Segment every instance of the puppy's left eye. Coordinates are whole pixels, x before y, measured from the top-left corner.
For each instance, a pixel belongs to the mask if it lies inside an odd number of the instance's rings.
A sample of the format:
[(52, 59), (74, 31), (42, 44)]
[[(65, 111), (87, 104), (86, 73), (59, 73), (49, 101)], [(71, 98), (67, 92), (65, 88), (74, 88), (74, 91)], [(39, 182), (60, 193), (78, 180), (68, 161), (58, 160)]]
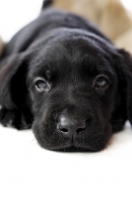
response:
[(39, 79), (39, 78), (35, 80), (35, 85), (36, 89), (40, 92), (45, 91), (45, 92), (49, 90), (50, 89), (49, 84), (43, 79)]
[(99, 75), (98, 78), (97, 76), (94, 82), (94, 87), (99, 88), (105, 89), (109, 84), (109, 80), (107, 76), (103, 75)]

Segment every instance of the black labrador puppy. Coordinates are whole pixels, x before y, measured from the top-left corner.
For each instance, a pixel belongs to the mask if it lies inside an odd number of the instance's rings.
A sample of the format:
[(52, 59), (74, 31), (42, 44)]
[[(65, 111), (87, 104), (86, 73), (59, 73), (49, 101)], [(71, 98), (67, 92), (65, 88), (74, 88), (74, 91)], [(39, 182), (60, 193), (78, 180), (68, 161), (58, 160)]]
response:
[(104, 148), (108, 143), (112, 134), (122, 129), (127, 119), (132, 123), (132, 59), (129, 53), (122, 50), (118, 50), (94, 25), (80, 17), (66, 12), (55, 10), (51, 8), (47, 8), (42, 11), (39, 17), (18, 32), (5, 47), (0, 64), (0, 106), (1, 104), (0, 119), (1, 123), (5, 126), (12, 126), (18, 129), (23, 129), (32, 128), (38, 142), (42, 147), (52, 150), (67, 150), (74, 149), (82, 151), (98, 151)]

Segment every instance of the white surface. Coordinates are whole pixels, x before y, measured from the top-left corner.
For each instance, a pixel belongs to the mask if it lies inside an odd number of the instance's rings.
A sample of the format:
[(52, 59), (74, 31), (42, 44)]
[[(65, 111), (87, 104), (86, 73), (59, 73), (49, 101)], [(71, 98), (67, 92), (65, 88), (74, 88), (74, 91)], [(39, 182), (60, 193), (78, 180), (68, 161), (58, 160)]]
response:
[(114, 135), (110, 146), (103, 151), (96, 153), (66, 153), (54, 152), (43, 149), (38, 145), (31, 131), (17, 131), (13, 129), (0, 127), (0, 200), (25, 200), (29, 199), (36, 200), (66, 200), (70, 199), (74, 200), (98, 200), (96, 199), (105, 200), (132, 200), (132, 133), (129, 128), (121, 133)]
[[(96, 153), (59, 153), (45, 150), (40, 147), (35, 140), (31, 131), (17, 131), (12, 129), (0, 127), (0, 200), (132, 200), (132, 131), (128, 128), (124, 131), (115, 135), (114, 136), (110, 146), (102, 152)], [(18, 0), (0, 0), (0, 33), (5, 40), (8, 40), (17, 30), (36, 16), (40, 8), (41, 0), (37, 1), (25, 0), (22, 1)]]

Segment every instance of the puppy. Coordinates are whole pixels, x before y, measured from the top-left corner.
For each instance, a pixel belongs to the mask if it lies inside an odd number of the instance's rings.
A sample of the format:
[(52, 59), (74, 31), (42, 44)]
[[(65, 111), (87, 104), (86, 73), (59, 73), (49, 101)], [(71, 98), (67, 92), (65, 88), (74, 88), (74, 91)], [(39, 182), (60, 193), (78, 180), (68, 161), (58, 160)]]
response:
[(0, 103), (1, 107), (0, 116), (0, 122), (5, 126), (12, 126), (18, 129), (23, 129), (32, 128), (38, 143), (43, 147), (50, 150), (68, 150), (73, 149), (81, 151), (98, 151), (106, 147), (113, 133), (122, 129), (127, 119), (132, 123), (132, 59), (129, 53), (122, 50), (116, 49), (114, 45), (92, 24), (79, 16), (65, 12), (52, 9), (46, 3), (46, 9), (43, 10), (39, 17), (18, 32), (5, 47), (1, 57), (0, 68)]

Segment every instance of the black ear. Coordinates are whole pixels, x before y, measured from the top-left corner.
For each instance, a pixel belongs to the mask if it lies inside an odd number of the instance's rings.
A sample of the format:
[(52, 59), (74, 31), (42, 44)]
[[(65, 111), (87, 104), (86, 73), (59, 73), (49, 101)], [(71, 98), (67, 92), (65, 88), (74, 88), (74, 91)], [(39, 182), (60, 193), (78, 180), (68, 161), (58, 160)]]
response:
[(18, 54), (20, 55), (15, 55), (8, 58), (4, 60), (0, 63), (0, 104), (2, 108), (1, 111), (0, 117), (1, 123), (5, 126), (9, 125), (14, 126), (19, 129), (25, 129), (27, 126), (27, 122), (29, 125), (29, 117), (31, 120), (31, 115), (30, 110), (28, 104), (28, 93), (26, 83), (26, 78), (28, 62), (28, 57), (23, 54)]
[[(127, 105), (124, 105), (124, 106), (126, 110), (126, 114), (127, 118), (130, 122), (132, 125), (132, 57), (129, 53), (122, 49), (120, 49), (121, 50), (118, 50), (119, 56), (117, 60), (116, 61), (116, 68), (119, 79), (120, 85), (120, 90), (122, 90), (122, 94), (125, 96), (121, 98), (125, 98), (125, 102), (123, 102)], [(119, 109), (123, 109), (123, 106), (122, 108)]]

